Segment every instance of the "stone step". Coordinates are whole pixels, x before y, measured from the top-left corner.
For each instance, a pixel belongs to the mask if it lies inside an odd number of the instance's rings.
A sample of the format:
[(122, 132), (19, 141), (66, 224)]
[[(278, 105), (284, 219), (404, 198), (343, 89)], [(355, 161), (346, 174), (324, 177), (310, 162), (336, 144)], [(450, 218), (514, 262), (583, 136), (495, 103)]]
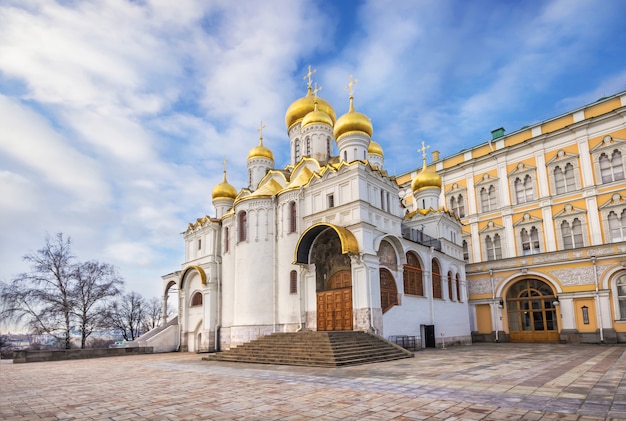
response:
[(413, 357), (413, 353), (405, 350), (379, 337), (364, 332), (352, 331), (342, 331), (340, 332), (310, 332), (288, 333), (275, 333), (238, 346), (227, 351), (212, 354), (202, 359), (211, 360), (272, 364), (299, 365), (329, 367), (371, 363)]

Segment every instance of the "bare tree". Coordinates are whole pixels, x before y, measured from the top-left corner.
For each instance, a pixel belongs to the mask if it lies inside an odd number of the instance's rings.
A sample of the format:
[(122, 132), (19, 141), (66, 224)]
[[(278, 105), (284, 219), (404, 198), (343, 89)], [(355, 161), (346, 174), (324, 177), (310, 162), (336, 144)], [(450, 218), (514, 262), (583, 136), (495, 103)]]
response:
[(81, 334), (81, 348), (85, 348), (89, 335), (96, 329), (105, 326), (106, 322), (105, 313), (104, 309), (98, 306), (106, 299), (120, 294), (123, 283), (116, 270), (112, 265), (95, 261), (89, 261), (76, 266), (75, 272), (76, 284), (74, 289), (75, 303), (73, 310), (73, 315), (78, 323)]
[(155, 297), (153, 297), (147, 301), (146, 301), (143, 324), (143, 330), (148, 331), (157, 327), (160, 325), (162, 317), (162, 301)]
[(126, 294), (114, 301), (109, 306), (108, 319), (108, 323), (110, 327), (120, 330), (123, 336), (126, 341), (131, 341), (140, 336), (144, 322), (145, 312), (145, 300), (139, 293), (133, 292)]
[(54, 239), (46, 237), (44, 247), (36, 252), (25, 256), (24, 260), (30, 264), (31, 272), (18, 275), (9, 283), (0, 283), (0, 316), (16, 322), (24, 322), (34, 334), (48, 333), (63, 343), (63, 347), (67, 349), (71, 347), (70, 329), (75, 322), (80, 326), (82, 336), (81, 347), (85, 347), (85, 340), (99, 323), (98, 304), (103, 302), (107, 298), (118, 294), (123, 282), (112, 266), (92, 261), (84, 263), (77, 262), (75, 257), (71, 253), (71, 241), (69, 237), (65, 240), (60, 232)]
[(74, 304), (71, 292), (74, 284), (74, 263), (75, 257), (71, 254), (70, 239), (64, 240), (62, 234), (58, 234), (54, 240), (47, 236), (43, 248), (34, 253), (24, 256), (24, 260), (30, 264), (32, 272), (20, 274), (9, 283), (0, 285), (0, 296), (2, 308), (0, 315), (18, 322), (23, 321), (35, 333), (48, 333), (64, 343), (64, 348), (69, 349), (71, 346), (70, 337), (71, 317)]

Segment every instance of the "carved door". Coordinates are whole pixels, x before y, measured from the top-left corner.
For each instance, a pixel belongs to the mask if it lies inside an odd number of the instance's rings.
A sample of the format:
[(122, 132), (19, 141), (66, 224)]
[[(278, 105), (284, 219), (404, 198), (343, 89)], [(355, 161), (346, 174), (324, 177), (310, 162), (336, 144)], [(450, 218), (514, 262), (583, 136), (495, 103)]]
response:
[(328, 286), (333, 289), (317, 292), (317, 331), (352, 330), (353, 324), (351, 276), (349, 271), (343, 271), (336, 274), (329, 280)]

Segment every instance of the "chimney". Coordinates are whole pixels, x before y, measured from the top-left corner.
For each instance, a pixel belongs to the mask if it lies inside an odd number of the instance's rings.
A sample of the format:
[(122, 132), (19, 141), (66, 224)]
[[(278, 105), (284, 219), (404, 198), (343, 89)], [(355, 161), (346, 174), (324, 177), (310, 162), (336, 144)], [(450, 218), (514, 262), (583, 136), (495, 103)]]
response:
[(501, 128), (496, 129), (491, 131), (492, 136), (492, 140), (495, 140), (504, 136), (505, 130), (502, 126)]
[(436, 150), (432, 151), (432, 156), (433, 162), (436, 162), (440, 160), (440, 151)]

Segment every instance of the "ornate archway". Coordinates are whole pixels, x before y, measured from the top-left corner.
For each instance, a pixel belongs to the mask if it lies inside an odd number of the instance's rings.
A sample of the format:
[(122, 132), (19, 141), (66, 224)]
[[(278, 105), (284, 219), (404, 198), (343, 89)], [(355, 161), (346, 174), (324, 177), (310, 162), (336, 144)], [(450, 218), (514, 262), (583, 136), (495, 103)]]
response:
[(318, 233), (310, 243), (310, 263), (315, 264), (316, 279), (317, 319), (317, 331), (353, 330), (352, 294), (352, 282), (350, 257), (343, 252), (343, 239), (333, 227), (327, 227)]
[(523, 279), (510, 286), (506, 294), (506, 311), (511, 342), (558, 342), (559, 338), (557, 316), (557, 310), (554, 304), (556, 298), (555, 293), (549, 284), (538, 279)]

